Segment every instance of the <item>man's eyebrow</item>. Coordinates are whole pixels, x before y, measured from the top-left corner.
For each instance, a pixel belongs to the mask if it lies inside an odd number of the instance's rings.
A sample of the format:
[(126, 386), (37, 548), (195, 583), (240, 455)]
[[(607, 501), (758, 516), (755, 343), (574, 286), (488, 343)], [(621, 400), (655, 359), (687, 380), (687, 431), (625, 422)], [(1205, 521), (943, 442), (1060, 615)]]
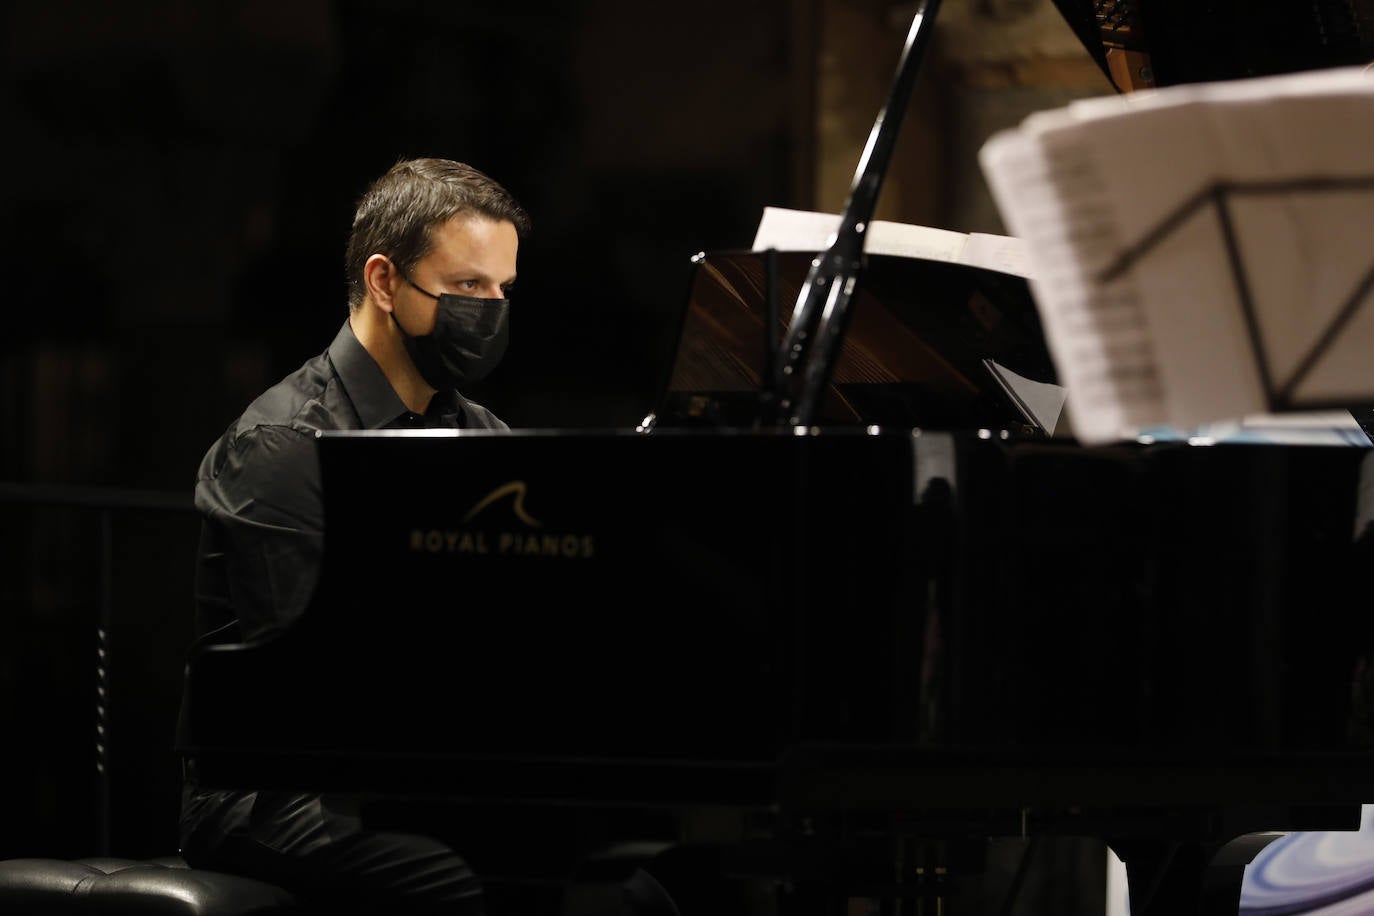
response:
[[(480, 270), (473, 268), (462, 268), (444, 272), (441, 276), (442, 282), (455, 283), (473, 279), (485, 282), (495, 278)], [(516, 282), (517, 275), (513, 274), (506, 280), (502, 281), (500, 285), (509, 285)]]

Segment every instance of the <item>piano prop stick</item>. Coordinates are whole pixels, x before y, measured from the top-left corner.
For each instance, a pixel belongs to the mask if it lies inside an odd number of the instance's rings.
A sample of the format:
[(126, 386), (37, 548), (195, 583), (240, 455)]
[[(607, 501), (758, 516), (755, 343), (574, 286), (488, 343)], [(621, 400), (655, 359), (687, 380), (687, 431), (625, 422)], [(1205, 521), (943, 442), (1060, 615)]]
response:
[(940, 0), (922, 0), (915, 12), (901, 55), (888, 99), (877, 116), (860, 161), (842, 215), (841, 224), (831, 245), (813, 261), (803, 292), (798, 298), (790, 325), (780, 345), (773, 382), (778, 420), (793, 426), (810, 426), (831, 375), (849, 319), (851, 300), (864, 263), (864, 236), (871, 222), (878, 197), (908, 103), (931, 38)]

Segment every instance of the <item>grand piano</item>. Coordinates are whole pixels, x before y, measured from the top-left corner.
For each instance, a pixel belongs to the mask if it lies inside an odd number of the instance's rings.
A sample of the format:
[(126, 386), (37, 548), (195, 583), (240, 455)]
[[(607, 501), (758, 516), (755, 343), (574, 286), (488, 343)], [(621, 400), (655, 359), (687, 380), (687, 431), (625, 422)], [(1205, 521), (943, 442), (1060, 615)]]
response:
[[(447, 824), (521, 824), (500, 867), (566, 880), (600, 850), (707, 835), (724, 871), (773, 883), (769, 913), (842, 913), (851, 899), (958, 904), (955, 878), (976, 868), (987, 837), (1099, 836), (1126, 862), (1136, 916), (1236, 911), (1240, 867), (1284, 830), (1354, 830), (1374, 792), (1374, 623), (1367, 593), (1374, 556), (1374, 450), (1355, 444), (1200, 443), (1183, 438), (1085, 448), (1034, 418), (987, 370), (987, 359), (1049, 385), (1055, 377), (1023, 278), (954, 265), (892, 262), (862, 254), (862, 235), (938, 3), (920, 6), (832, 248), (801, 259), (763, 251), (700, 255), (660, 408), (636, 429), (342, 432), (319, 437), (327, 538), (316, 598), (295, 625), (268, 640), (199, 646), (188, 660), (180, 746), (205, 785), (345, 791)], [(1061, 3), (1110, 76), (1118, 62), (1120, 22)], [(529, 850), (536, 833), (555, 851), (543, 859)], [(357, 479), (387, 479), (387, 488), (353, 487)]]

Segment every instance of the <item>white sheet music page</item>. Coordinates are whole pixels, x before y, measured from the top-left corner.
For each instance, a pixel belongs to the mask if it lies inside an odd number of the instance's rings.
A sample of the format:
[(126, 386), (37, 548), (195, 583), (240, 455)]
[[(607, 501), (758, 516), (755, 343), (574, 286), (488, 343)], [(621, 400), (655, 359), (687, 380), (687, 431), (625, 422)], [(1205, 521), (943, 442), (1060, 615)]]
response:
[[(868, 253), (965, 264), (1025, 277), (1029, 259), (1022, 239), (983, 233), (971, 233), (892, 221), (874, 220), (865, 234), (864, 250)], [(753, 244), (753, 250), (760, 251), (771, 248), (781, 251), (823, 251), (833, 243), (841, 221), (841, 215), (769, 206), (764, 209)]]
[[(1268, 411), (1270, 393), (1289, 396), (1294, 408), (1366, 401), (1374, 396), (1374, 283), (1374, 75), (1356, 67), (1283, 76), (1184, 86), (1090, 100), (1031, 116), (1017, 129), (993, 136), (980, 152), (980, 162), (1007, 226), (1027, 243), (1037, 278), (1031, 283), (1080, 439), (1093, 443), (1122, 438), (1143, 427), (1166, 424), (1181, 428)], [(1103, 271), (1130, 262), (1109, 281)]]
[(968, 234), (960, 259), (963, 263), (1029, 279), (1031, 270), (1029, 252), (1023, 240), (1019, 238), (993, 234), (973, 232)]

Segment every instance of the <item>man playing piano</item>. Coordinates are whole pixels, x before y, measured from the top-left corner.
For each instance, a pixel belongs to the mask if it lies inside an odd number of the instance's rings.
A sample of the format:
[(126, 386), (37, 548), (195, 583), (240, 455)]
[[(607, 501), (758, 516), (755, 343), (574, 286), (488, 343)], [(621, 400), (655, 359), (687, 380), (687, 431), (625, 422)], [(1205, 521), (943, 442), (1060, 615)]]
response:
[[(255, 400), (208, 451), (198, 471), (194, 502), (203, 519), (196, 584), (197, 630), (202, 640), (238, 641), (270, 636), (300, 615), (311, 598), (322, 554), (322, 503), (314, 434), (322, 430), (433, 427), (505, 429), (507, 424), (458, 390), (484, 376), (501, 357), (507, 338), (507, 292), (515, 279), (518, 242), (529, 229), (529, 217), (504, 188), (469, 165), (437, 158), (400, 161), (370, 186), (357, 205), (347, 250), (348, 316), (329, 347)], [(372, 828), (353, 800), (331, 796), (213, 789), (199, 785), (193, 759), (187, 762), (180, 829), (182, 856), (194, 866), (254, 876), (313, 897), (323, 895), (385, 912), (481, 913), (482, 887), (464, 860), (444, 842), (423, 835)]]

